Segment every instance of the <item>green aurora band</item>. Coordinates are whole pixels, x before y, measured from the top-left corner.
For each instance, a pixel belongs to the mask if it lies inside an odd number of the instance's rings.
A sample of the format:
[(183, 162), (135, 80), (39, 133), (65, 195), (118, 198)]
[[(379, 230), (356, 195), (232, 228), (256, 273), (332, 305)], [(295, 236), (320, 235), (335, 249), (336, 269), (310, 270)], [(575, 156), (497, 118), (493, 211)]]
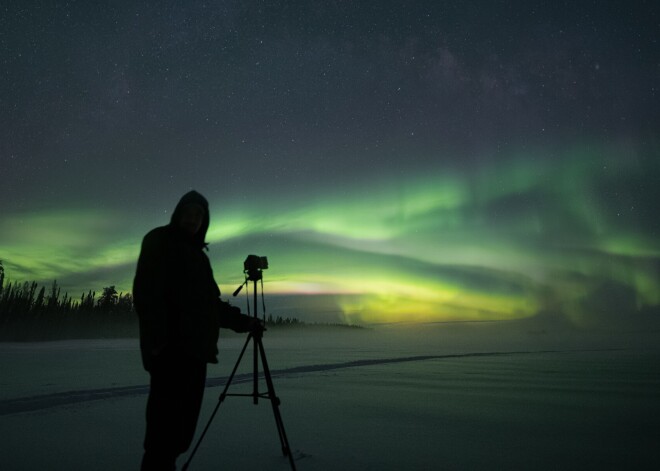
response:
[[(575, 324), (589, 324), (607, 292), (616, 295), (618, 310), (638, 311), (658, 308), (660, 301), (658, 272), (660, 249), (653, 216), (656, 195), (639, 189), (657, 179), (658, 148), (640, 150), (626, 143), (608, 147), (590, 145), (545, 155), (518, 152), (502, 163), (485, 163), (472, 170), (450, 168), (394, 177), (326, 193), (309, 191), (305, 198), (274, 200), (264, 209), (254, 204), (210, 200), (213, 220), (206, 239), (211, 245), (210, 256), (223, 292), (228, 294), (243, 281), (242, 261), (249, 252), (268, 256), (271, 266), (265, 277), (267, 294), (288, 300), (275, 309), (283, 315), (314, 316), (314, 311), (332, 313), (334, 319), (354, 323), (490, 320), (525, 318), (550, 311), (561, 314)], [(12, 281), (36, 280), (45, 284), (55, 279), (75, 298), (80, 293), (110, 285), (129, 292), (141, 237), (151, 228), (169, 221), (109, 211), (74, 208), (5, 215), (0, 222), (0, 256)]]

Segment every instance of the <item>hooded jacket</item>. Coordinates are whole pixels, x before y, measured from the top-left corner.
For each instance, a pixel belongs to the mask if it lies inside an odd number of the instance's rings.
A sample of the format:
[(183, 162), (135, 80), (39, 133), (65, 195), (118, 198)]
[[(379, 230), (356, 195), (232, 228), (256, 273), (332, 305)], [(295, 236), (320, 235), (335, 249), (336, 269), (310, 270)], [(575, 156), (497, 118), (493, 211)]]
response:
[[(210, 220), (207, 200), (196, 191), (190, 191), (183, 196), (175, 208), (169, 224), (151, 230), (143, 239), (133, 286), (134, 303), (139, 320), (141, 353), (144, 367), (148, 370), (163, 352), (217, 364), (217, 342), (220, 326), (239, 330), (250, 318), (240, 314), (240, 310), (220, 300), (220, 291), (214, 278), (210, 262), (204, 251), (206, 247), (205, 238)], [(189, 235), (178, 226), (184, 206), (195, 204), (203, 208), (204, 215), (201, 227), (194, 236)]]

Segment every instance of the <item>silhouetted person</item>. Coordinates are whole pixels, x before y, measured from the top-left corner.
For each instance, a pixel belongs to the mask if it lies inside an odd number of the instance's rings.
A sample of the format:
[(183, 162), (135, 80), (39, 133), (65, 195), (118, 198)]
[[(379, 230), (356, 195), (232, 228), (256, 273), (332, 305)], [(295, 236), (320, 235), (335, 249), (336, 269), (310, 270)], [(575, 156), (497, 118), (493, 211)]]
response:
[(205, 385), (207, 363), (217, 363), (217, 343), (220, 327), (230, 328), (240, 333), (260, 328), (259, 321), (240, 313), (240, 309), (220, 300), (220, 291), (214, 279), (210, 263), (204, 251), (206, 247), (205, 238), (209, 223), (208, 201), (200, 194), (192, 190), (181, 198), (168, 225), (153, 229), (143, 239), (133, 289), (135, 307), (139, 318), (141, 355), (144, 367), (150, 374), (150, 390), (146, 413), (146, 429), (142, 470), (173, 471), (178, 456), (187, 450), (193, 438), (201, 406)]

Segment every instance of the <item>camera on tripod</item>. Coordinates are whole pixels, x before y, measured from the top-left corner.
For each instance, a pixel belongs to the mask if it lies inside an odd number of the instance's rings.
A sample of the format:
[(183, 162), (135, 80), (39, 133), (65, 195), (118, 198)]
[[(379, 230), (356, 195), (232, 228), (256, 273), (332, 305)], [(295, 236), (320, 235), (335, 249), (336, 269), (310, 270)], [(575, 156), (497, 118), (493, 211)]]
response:
[(268, 269), (268, 261), (266, 256), (248, 255), (244, 262), (244, 272), (246, 276), (245, 282), (240, 285), (233, 293), (234, 298), (238, 294), (247, 283), (249, 281), (255, 281), (263, 280), (263, 274), (261, 270)]
[(252, 255), (248, 255), (244, 263), (244, 271), (248, 272), (253, 271), (268, 269), (268, 261), (267, 257), (263, 256)]
[(247, 276), (247, 280), (253, 281), (262, 280), (262, 270), (268, 269), (268, 262), (267, 257), (263, 256), (252, 255), (248, 255), (244, 262), (244, 272)]

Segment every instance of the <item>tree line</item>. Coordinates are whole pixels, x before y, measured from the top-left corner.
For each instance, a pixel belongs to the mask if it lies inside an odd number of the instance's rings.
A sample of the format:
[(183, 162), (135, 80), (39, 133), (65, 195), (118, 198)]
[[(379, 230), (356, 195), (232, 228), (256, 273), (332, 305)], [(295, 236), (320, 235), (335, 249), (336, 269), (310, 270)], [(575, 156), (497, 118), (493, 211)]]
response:
[[(132, 337), (138, 336), (138, 325), (131, 294), (117, 291), (114, 285), (103, 288), (98, 297), (96, 292), (91, 290), (74, 299), (65, 291), (63, 295), (56, 279), (48, 288), (33, 281), (18, 282), (6, 281), (5, 270), (0, 259), (0, 341), (26, 341), (74, 338)], [(266, 326), (271, 327), (303, 327), (307, 326), (358, 327), (344, 324), (308, 324), (296, 318), (279, 316), (273, 317), (271, 313), (266, 320)]]
[(47, 288), (33, 281), (17, 282), (7, 281), (4, 266), (0, 260), (0, 340), (40, 340), (60, 338), (72, 338), (126, 335), (136, 335), (137, 327), (131, 293), (119, 293), (114, 285), (103, 288), (99, 296), (91, 290), (77, 298), (70, 297), (67, 291), (63, 293), (56, 280)]

